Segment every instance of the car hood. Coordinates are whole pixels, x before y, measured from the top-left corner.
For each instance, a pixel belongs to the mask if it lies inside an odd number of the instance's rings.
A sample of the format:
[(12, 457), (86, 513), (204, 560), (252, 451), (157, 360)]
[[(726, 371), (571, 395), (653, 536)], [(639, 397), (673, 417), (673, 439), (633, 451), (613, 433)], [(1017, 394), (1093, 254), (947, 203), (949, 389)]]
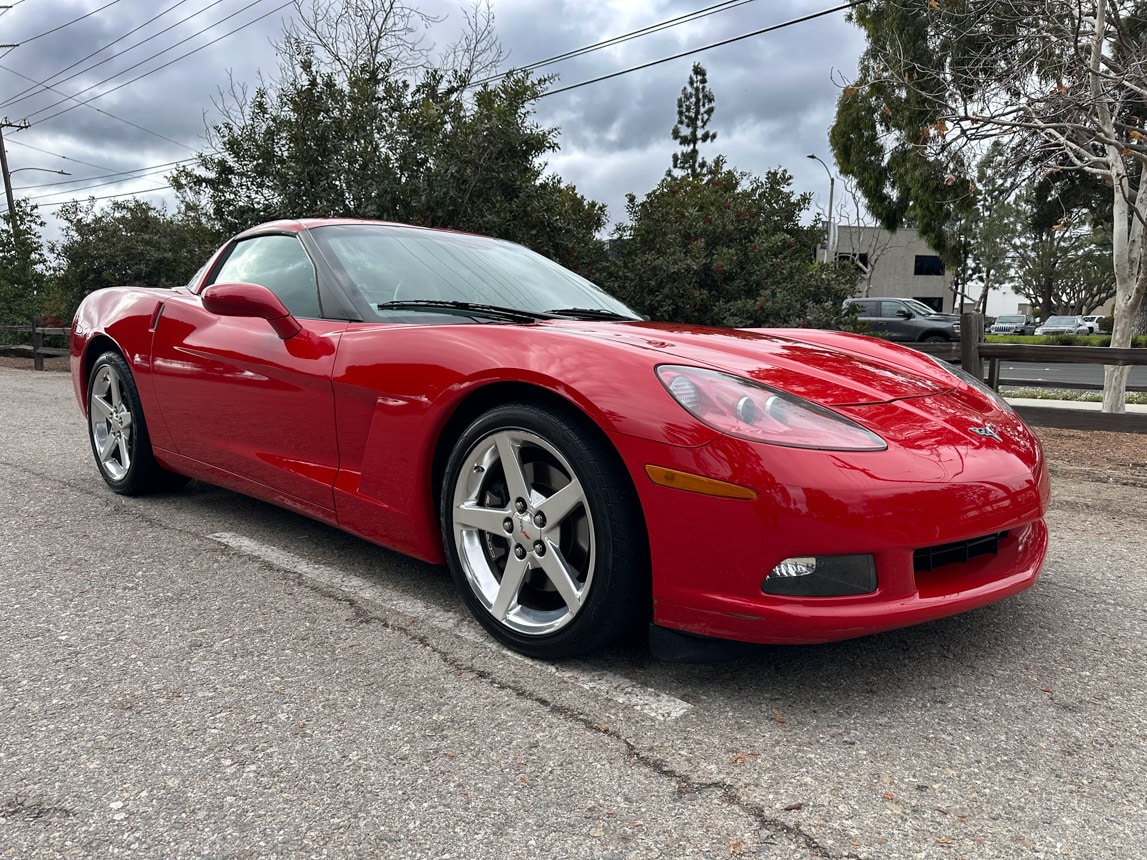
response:
[(658, 364), (680, 363), (708, 367), (753, 380), (826, 406), (850, 406), (874, 404), (938, 394), (953, 389), (952, 381), (927, 357), (876, 339), (819, 330), (732, 330), (680, 325), (611, 323), (603, 325), (589, 324), (579, 330), (583, 336), (658, 353)]

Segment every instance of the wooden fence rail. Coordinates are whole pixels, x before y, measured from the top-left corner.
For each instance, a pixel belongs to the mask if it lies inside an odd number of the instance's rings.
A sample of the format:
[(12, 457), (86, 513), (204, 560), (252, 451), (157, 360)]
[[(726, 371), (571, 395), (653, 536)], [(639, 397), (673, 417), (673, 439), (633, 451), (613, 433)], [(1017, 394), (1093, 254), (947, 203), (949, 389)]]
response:
[[(1001, 385), (1020, 386), (1039, 386), (1031, 381), (1000, 379), (1000, 362), (1041, 362), (1050, 364), (1065, 363), (1134, 366), (1147, 365), (1147, 349), (1086, 346), (1058, 346), (991, 343), (984, 342), (984, 318), (978, 314), (963, 314), (961, 318), (962, 340), (957, 344), (912, 344), (917, 348), (943, 359), (960, 362), (965, 371), (984, 379), (984, 362), (988, 364), (986, 380), (995, 390)], [(1147, 416), (1132, 413), (1112, 414), (1082, 410), (1037, 406), (1019, 408), (1020, 413), (1031, 424), (1064, 428), (1147, 433)], [(1048, 384), (1053, 387), (1069, 389), (1097, 387), (1066, 383)], [(1127, 386), (1128, 391), (1144, 390), (1145, 386)]]
[(65, 336), (70, 333), (70, 329), (65, 327), (42, 326), (38, 317), (29, 325), (0, 325), (0, 332), (26, 333), (30, 335), (31, 344), (4, 345), (4, 349), (30, 353), (33, 360), (33, 366), (35, 370), (44, 370), (44, 358), (50, 356), (69, 355), (69, 348), (52, 347), (44, 345), (44, 336), (49, 335), (60, 335)]

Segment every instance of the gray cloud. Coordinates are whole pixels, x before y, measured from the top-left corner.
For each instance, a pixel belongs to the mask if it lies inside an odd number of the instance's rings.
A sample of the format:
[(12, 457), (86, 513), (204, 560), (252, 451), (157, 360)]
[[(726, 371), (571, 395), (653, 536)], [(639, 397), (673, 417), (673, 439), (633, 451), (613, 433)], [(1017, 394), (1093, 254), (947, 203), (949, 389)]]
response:
[[(543, 99), (537, 105), (538, 122), (561, 128), (561, 151), (549, 158), (549, 169), (590, 197), (608, 204), (612, 221), (623, 220), (625, 193), (645, 194), (670, 165), (675, 102), (695, 60), (705, 64), (717, 103), (713, 124), (719, 138), (705, 155), (726, 154), (733, 167), (759, 173), (780, 165), (794, 174), (797, 191), (814, 191), (821, 206), (828, 192), (824, 170), (803, 157), (812, 151), (829, 160), (826, 135), (837, 95), (831, 71), (852, 75), (863, 43), (858, 32), (837, 14)], [(215, 117), (212, 101), (228, 85), (229, 75), (254, 87), (259, 71), (274, 77), (279, 66), (270, 42), (281, 35), (286, 9), (86, 106), (44, 119), (67, 105), (36, 113), (62, 97), (49, 91), (11, 105), (2, 104), (30, 85), (19, 74), (40, 81), (154, 16), (164, 6), (121, 2), (47, 37), (26, 41), (90, 10), (92, 4), (58, 0), (21, 3), (0, 16), (6, 42), (26, 42), (0, 58), (0, 117), (33, 123), (26, 131), (5, 130), (11, 166), (65, 169), (81, 180), (182, 159), (203, 147), (204, 114)], [(590, 5), (581, 0), (493, 0), (498, 32), (512, 65), (523, 65), (699, 9), (706, 0), (620, 0)], [(757, 0), (737, 8), (540, 70), (560, 74), (555, 87), (567, 86), (828, 8), (832, 0)], [(251, 0), (225, 0), (170, 32), (154, 35), (171, 22), (209, 6), (209, 0), (191, 0), (113, 48), (114, 59), (58, 87), (70, 93), (121, 73), (80, 98), (87, 98), (181, 55), (275, 8), (281, 0), (264, 0), (241, 12)], [(17, 176), (26, 196), (38, 198), (50, 223), (53, 201), (91, 194), (98, 197), (164, 185), (162, 178), (76, 190), (64, 196), (45, 197), (64, 186), (32, 187), (33, 183), (55, 181), (48, 174), (29, 172)], [(420, 6), (446, 18), (431, 36), (439, 48), (450, 44), (462, 19), (456, 0), (428, 0)], [(132, 71), (123, 70), (168, 46), (172, 50)], [(195, 32), (235, 12), (241, 13), (200, 36)], [(155, 132), (149, 135), (121, 119)], [(127, 46), (152, 38), (132, 51)], [(164, 200), (162, 191), (147, 199)]]

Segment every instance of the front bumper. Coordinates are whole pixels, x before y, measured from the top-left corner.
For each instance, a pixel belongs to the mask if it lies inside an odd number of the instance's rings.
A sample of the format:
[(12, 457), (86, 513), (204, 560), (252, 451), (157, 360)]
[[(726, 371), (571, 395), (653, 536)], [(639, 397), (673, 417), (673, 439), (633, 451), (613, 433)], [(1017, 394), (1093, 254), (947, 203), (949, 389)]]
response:
[[(633, 472), (649, 532), (653, 577), (653, 621), (657, 625), (700, 635), (758, 643), (803, 644), (840, 640), (903, 627), (963, 612), (1020, 592), (1035, 583), (1047, 549), (1048, 533), (1043, 519), (1050, 493), (1043, 452), (1024, 427), (1025, 443), (1012, 450), (971, 439), (963, 449), (926, 446), (914, 451), (895, 446), (884, 452), (848, 453), (781, 448), (723, 437), (699, 448), (682, 448), (636, 439), (617, 440), (628, 464), (658, 464), (756, 489), (758, 497), (751, 501), (717, 498), (655, 485), (642, 473)], [(761, 583), (780, 561), (795, 556), (872, 555), (877, 573), (877, 590), (865, 595), (808, 598), (764, 594)], [(926, 568), (919, 551), (1002, 533), (997, 552)]]

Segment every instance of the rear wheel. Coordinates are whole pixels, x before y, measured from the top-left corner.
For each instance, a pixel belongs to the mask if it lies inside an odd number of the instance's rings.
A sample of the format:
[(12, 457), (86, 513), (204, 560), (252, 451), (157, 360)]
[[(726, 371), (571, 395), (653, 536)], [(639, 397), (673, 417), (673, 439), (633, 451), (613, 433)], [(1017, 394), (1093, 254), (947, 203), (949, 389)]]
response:
[(87, 397), (89, 436), (96, 463), (105, 482), (117, 493), (135, 495), (151, 492), (166, 486), (176, 485), (188, 479), (160, 467), (154, 458), (134, 378), (125, 360), (117, 352), (104, 352), (96, 361), (89, 378)]
[(623, 633), (640, 614), (649, 597), (644, 591), (647, 545), (632, 487), (611, 449), (576, 414), (531, 404), (514, 404), (496, 408), (476, 420), (459, 439), (447, 464), (440, 511), (448, 563), (463, 598), (480, 623), (498, 640), (521, 653), (545, 659), (569, 658), (598, 649)]

